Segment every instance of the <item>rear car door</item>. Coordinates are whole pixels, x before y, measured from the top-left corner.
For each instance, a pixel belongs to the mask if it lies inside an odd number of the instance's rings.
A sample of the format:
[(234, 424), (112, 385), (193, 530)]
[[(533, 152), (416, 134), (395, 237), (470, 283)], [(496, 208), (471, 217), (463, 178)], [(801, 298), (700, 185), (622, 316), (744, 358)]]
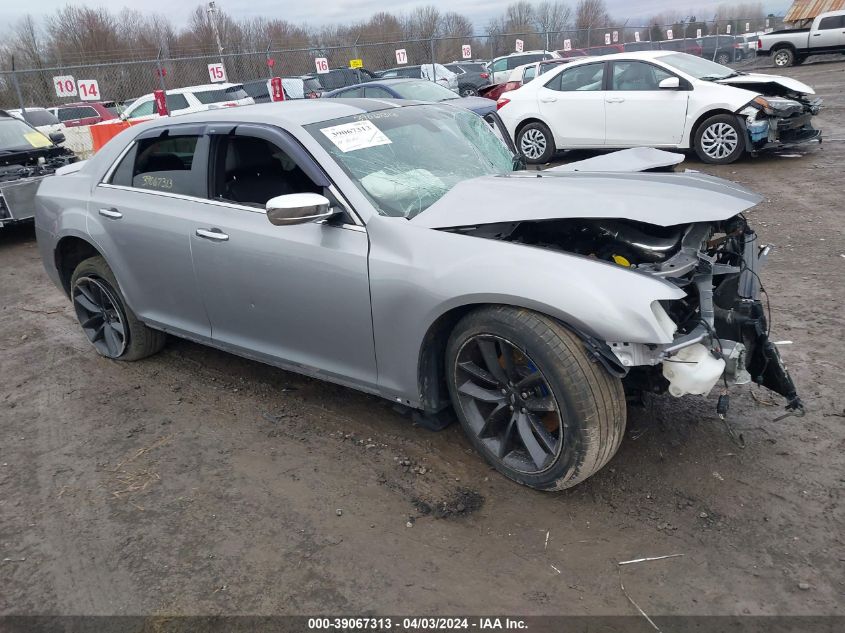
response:
[(604, 77), (606, 64), (602, 61), (569, 67), (548, 80), (537, 91), (538, 108), (553, 133), (557, 147), (561, 149), (573, 147), (599, 147), (605, 145), (605, 100)]
[(291, 136), (274, 126), (240, 125), (234, 130), (209, 128), (211, 170), (209, 203), (198, 209), (190, 239), (196, 276), (211, 323), (213, 340), (216, 345), (308, 374), (330, 374), (343, 383), (342, 376), (356, 376), (356, 384), (376, 385), (376, 374), (368, 275), (369, 242), (365, 228), (351, 215), (338, 222), (275, 226), (268, 221), (265, 209), (266, 201), (280, 195), (309, 192), (332, 196), (329, 180), (313, 160)]
[(845, 47), (845, 14), (841, 15), (822, 17), (819, 21), (818, 29), (811, 34), (810, 41), (811, 48), (821, 51), (826, 50), (836, 50)]
[(192, 262), (190, 235), (196, 224), (195, 213), (198, 201), (207, 195), (207, 137), (203, 136), (204, 125), (177, 125), (170, 128), (157, 128), (139, 135), (93, 192), (89, 207), (88, 229), (112, 269), (131, 308), (141, 319), (168, 331), (172, 331), (197, 340), (207, 340), (210, 336), (210, 325), (198, 290)]
[(613, 61), (610, 68), (609, 89), (606, 93), (606, 145), (612, 147), (627, 147), (647, 145), (676, 145), (682, 141), (686, 120), (690, 91), (660, 89), (659, 84), (662, 80), (677, 76), (658, 66), (642, 61)]

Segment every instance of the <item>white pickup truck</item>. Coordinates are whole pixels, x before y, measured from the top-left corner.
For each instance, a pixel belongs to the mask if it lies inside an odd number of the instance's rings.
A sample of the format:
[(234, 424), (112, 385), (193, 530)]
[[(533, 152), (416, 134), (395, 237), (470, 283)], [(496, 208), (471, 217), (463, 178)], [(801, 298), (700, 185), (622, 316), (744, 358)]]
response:
[(759, 36), (757, 50), (757, 56), (772, 56), (776, 67), (786, 67), (803, 63), (811, 55), (837, 53), (845, 53), (845, 10), (821, 13), (814, 18), (810, 28), (780, 30)]

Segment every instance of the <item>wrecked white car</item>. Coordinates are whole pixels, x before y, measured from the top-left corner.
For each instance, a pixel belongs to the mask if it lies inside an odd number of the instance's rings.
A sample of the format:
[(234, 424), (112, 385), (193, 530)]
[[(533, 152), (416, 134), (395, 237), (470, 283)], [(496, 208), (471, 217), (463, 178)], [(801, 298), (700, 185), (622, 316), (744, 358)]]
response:
[(698, 174), (625, 172), (631, 169), (658, 169), (676, 161), (646, 151), (586, 164), (616, 171), (530, 172), (480, 117), (460, 108), (386, 100), (332, 99), (217, 110), (150, 122), (128, 129), (78, 169), (43, 181), (37, 196), (36, 233), (46, 271), (72, 301), (83, 333), (102, 357), (131, 362), (161, 350), (169, 333), (291, 370), (375, 394), (415, 410), (418, 422), (436, 428), (456, 415), (477, 451), (507, 477), (539, 489), (563, 489), (584, 480), (608, 462), (621, 444), (626, 422), (626, 400), (647, 391), (681, 397), (724, 389), (718, 412), (726, 414), (727, 391), (752, 380), (786, 397), (789, 409), (801, 410), (801, 401), (769, 335), (758, 271), (768, 252), (742, 214), (761, 198), (733, 183)]
[(732, 163), (746, 154), (821, 139), (821, 133), (812, 127), (812, 117), (818, 113), (821, 105), (812, 88), (793, 79), (761, 74), (745, 74), (696, 56), (668, 51), (639, 51), (578, 60), (550, 71), (519, 89), (505, 94), (498, 101), (498, 111), (521, 154), (531, 163), (547, 163), (558, 150), (654, 147), (694, 150), (703, 162), (716, 164)]

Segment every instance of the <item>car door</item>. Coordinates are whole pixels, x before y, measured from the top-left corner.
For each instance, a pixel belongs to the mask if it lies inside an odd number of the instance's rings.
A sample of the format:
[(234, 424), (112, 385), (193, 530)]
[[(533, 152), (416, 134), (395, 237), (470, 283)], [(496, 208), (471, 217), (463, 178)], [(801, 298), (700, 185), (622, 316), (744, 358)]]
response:
[[(677, 76), (653, 64), (641, 61), (613, 61), (610, 71), (609, 89), (606, 93), (606, 145), (612, 147), (630, 147), (648, 145), (677, 145), (682, 141), (691, 90), (659, 89), (660, 81)], [(681, 80), (681, 86), (687, 85), (685, 81)]]
[(207, 138), (203, 136), (204, 125), (177, 125), (166, 129), (158, 128), (140, 134), (93, 191), (89, 204), (88, 230), (111, 267), (132, 310), (144, 321), (197, 340), (207, 340), (210, 336), (210, 326), (196, 282), (191, 255), (191, 234), (196, 224), (195, 211), (207, 194)]
[(368, 237), (364, 227), (350, 214), (345, 221), (279, 226), (270, 225), (264, 207), (268, 200), (279, 195), (308, 192), (323, 193), (331, 197), (328, 178), (294, 139), (278, 128), (258, 125), (240, 125), (233, 131), (211, 129), (211, 200), (195, 217), (194, 230), (190, 238), (197, 281), (211, 322), (213, 342), (219, 346), (307, 374), (332, 376), (337, 381), (376, 388), (376, 370), (368, 276)]
[(606, 64), (602, 62), (595, 62), (568, 67), (544, 83), (536, 92), (537, 104), (542, 117), (549, 125), (554, 136), (556, 145), (560, 149), (575, 147), (602, 147), (605, 143), (605, 100), (604, 77)]
[(821, 18), (817, 30), (811, 34), (810, 41), (811, 48), (821, 50), (835, 50), (838, 48), (845, 47), (845, 15), (835, 15)]

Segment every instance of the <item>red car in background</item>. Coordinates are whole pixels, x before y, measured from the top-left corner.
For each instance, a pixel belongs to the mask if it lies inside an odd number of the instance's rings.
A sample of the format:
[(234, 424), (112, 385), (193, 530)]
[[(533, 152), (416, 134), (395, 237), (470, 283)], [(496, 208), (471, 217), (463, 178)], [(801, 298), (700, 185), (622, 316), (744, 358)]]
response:
[(499, 97), (505, 93), (519, 88), (525, 83), (529, 82), (539, 75), (543, 74), (555, 66), (572, 62), (574, 58), (556, 58), (523, 65), (512, 70), (508, 78), (508, 81), (479, 89), (478, 94), (482, 97), (498, 101)]
[(48, 109), (67, 127), (86, 126), (118, 118), (118, 104), (112, 100), (104, 102), (81, 102), (64, 104)]

